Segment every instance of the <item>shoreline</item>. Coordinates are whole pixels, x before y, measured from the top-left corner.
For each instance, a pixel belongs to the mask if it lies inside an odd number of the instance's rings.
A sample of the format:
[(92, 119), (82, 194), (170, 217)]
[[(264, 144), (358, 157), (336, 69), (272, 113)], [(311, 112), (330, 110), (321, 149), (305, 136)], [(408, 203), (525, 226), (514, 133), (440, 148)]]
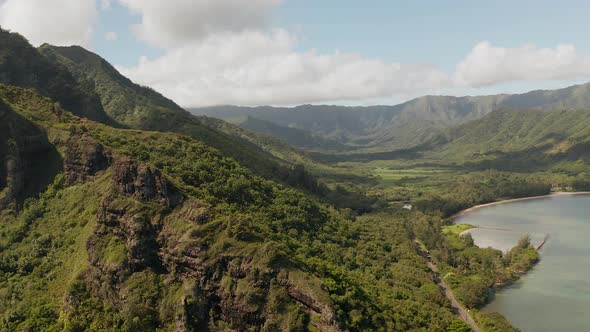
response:
[[(457, 219), (484, 208), (503, 204), (507, 204), (526, 201), (545, 199), (562, 196), (583, 196), (590, 195), (590, 191), (584, 191), (582, 192), (555, 192), (545, 195), (525, 197), (513, 199), (509, 199), (488, 203), (476, 205), (461, 211), (448, 218), (454, 226), (456, 223)], [(514, 284), (524, 276), (528, 274), (538, 265), (541, 260), (541, 252), (549, 240), (551, 234), (545, 234), (543, 240), (537, 244), (531, 244), (538, 256), (536, 260), (524, 270), (518, 271), (514, 271), (514, 274), (509, 278), (493, 284), (488, 289), (489, 294), (494, 294), (507, 288)], [(477, 226), (461, 232), (459, 236), (478, 228), (499, 230), (500, 231), (514, 231), (510, 229), (490, 227), (479, 227)], [(484, 304), (477, 307), (477, 311), (481, 311), (487, 306), (494, 301), (494, 297), (489, 295)], [(509, 321), (511, 325), (513, 323)]]
[(463, 210), (447, 218), (453, 222), (457, 219), (461, 217), (469, 214), (481, 209), (488, 207), (504, 204), (514, 203), (518, 202), (534, 200), (545, 199), (554, 197), (565, 196), (575, 196), (590, 195), (590, 191), (585, 191), (581, 192), (556, 192), (545, 195), (524, 197), (520, 198), (502, 200), (483, 204), (476, 205), (472, 207)]

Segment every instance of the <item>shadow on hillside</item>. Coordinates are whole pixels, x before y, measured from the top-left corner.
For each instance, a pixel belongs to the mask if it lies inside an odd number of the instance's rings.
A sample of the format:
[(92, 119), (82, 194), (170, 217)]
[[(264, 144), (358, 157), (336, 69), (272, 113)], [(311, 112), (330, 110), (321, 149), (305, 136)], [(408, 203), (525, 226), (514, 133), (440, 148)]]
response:
[(14, 202), (21, 207), (26, 198), (33, 197), (46, 190), (49, 184), (53, 182), (57, 174), (63, 171), (63, 159), (55, 146), (50, 143), (45, 132), (28, 120), (13, 111), (6, 105), (0, 101), (0, 192), (4, 191), (7, 200)]
[(546, 170), (557, 163), (565, 161), (570, 162), (581, 160), (590, 161), (590, 142), (584, 142), (572, 145), (568, 150), (557, 153), (547, 154), (547, 152), (554, 148), (553, 143), (518, 151), (510, 152), (493, 151), (484, 155), (474, 156), (476, 158), (486, 158), (488, 159), (465, 163), (464, 168), (471, 170), (479, 170), (494, 169), (503, 171), (522, 172), (533, 172)]
[(381, 152), (356, 153), (342, 154), (332, 154), (316, 152), (308, 152), (308, 156), (317, 161), (327, 163), (350, 162), (367, 162), (381, 160), (393, 160), (397, 159), (404, 160), (414, 160), (422, 158), (422, 152), (428, 151), (432, 146), (425, 144), (412, 147), (412, 148)]

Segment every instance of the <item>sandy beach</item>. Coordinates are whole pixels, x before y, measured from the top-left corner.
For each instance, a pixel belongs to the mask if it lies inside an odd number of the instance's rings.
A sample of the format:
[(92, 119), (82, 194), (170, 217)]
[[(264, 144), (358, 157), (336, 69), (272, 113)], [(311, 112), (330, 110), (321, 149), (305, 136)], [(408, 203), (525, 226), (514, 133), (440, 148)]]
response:
[(504, 200), (483, 204), (474, 206), (470, 208), (461, 211), (448, 218), (453, 221), (458, 218), (478, 210), (486, 207), (523, 201), (543, 199), (559, 196), (570, 195), (590, 195), (590, 190), (585, 192), (556, 192), (546, 195), (526, 197), (513, 199)]

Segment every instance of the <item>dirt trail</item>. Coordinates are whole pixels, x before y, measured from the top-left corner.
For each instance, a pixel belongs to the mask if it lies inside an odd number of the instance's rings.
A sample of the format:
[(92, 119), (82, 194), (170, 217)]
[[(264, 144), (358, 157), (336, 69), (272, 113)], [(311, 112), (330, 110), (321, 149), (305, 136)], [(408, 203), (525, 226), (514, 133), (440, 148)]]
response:
[(421, 256), (425, 258), (428, 266), (432, 271), (434, 275), (436, 283), (442, 288), (444, 292), (446, 297), (450, 300), (452, 306), (461, 319), (465, 322), (472, 328), (474, 332), (481, 332), (481, 331), (475, 322), (471, 317), (468, 312), (456, 299), (450, 288), (446, 284), (442, 279), (439, 274), (437, 266), (433, 263), (431, 258), (429, 254), (423, 251), (421, 247), (417, 243), (417, 251)]

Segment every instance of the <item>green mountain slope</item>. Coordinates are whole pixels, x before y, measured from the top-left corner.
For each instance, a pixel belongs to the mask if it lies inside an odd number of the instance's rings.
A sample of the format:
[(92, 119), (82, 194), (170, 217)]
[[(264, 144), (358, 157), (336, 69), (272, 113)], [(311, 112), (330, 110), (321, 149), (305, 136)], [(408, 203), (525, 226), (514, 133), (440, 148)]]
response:
[[(252, 176), (234, 162), (223, 158), (215, 151), (186, 137), (134, 131), (119, 131), (54, 111), (53, 103), (24, 90), (0, 86), (0, 96), (7, 108), (5, 116), (20, 116), (36, 126), (63, 159), (62, 172), (36, 201), (27, 201), (22, 212), (16, 215), (12, 209), (2, 210), (2, 226), (7, 235), (3, 240), (3, 287), (25, 286), (25, 291), (13, 290), (10, 294), (24, 299), (15, 307), (4, 301), (0, 309), (5, 318), (3, 328), (7, 330), (60, 328), (76, 330), (82, 328), (141, 330), (195, 323), (213, 326), (236, 320), (235, 326), (290, 326), (304, 328), (308, 323), (298, 323), (299, 315), (304, 315), (304, 305), (294, 299), (296, 291), (313, 300), (319, 313), (329, 309), (332, 301), (319, 288), (320, 281), (308, 275), (308, 282), (299, 286), (298, 269), (281, 269), (281, 265), (294, 267), (298, 265), (285, 256), (280, 241), (260, 241), (265, 232), (273, 233), (270, 222), (274, 210), (297, 217), (303, 224), (313, 228), (314, 222), (325, 222), (320, 209), (301, 195)], [(326, 320), (319, 319), (315, 324), (333, 325), (333, 313), (325, 312)], [(169, 170), (170, 178), (161, 173), (153, 164)], [(265, 304), (279, 300), (284, 310)], [(258, 217), (257, 225), (250, 224), (249, 213)], [(267, 318), (262, 323), (250, 315), (262, 315)], [(246, 273), (251, 269), (258, 270), (256, 274)], [(53, 278), (45, 278), (45, 273), (51, 273)], [(299, 207), (288, 202), (302, 203)], [(39, 154), (39, 161), (47, 161)], [(67, 254), (74, 251), (74, 259)], [(52, 291), (44, 295), (46, 287)]]
[(304, 105), (293, 108), (281, 108), (265, 107), (247, 108), (228, 106), (223, 106), (190, 110), (198, 114), (204, 114), (225, 119), (237, 118), (247, 116), (274, 123), (278, 125), (300, 129), (332, 139), (337, 140), (357, 149), (381, 149), (410, 147), (421, 143), (431, 138), (434, 130), (473, 119), (484, 114), (495, 105), (495, 97), (481, 102), (486, 104), (481, 106), (469, 98), (441, 97), (424, 97), (396, 106), (376, 106), (364, 107), (324, 106)]
[(52, 63), (66, 67), (78, 82), (88, 81), (92, 83), (94, 90), (99, 97), (104, 109), (107, 114), (120, 123), (133, 128), (139, 128), (147, 130), (153, 130), (168, 131), (174, 129), (173, 125), (189, 118), (187, 113), (175, 103), (149, 88), (137, 85), (122, 75), (109, 63), (97, 55), (78, 46), (60, 47), (45, 44), (39, 47), (39, 52)]
[[(12, 123), (24, 121), (18, 132), (10, 132), (1, 140), (4, 145), (23, 133), (38, 133), (44, 138), (31, 142), (58, 152), (60, 161), (51, 183), (36, 196), (29, 195), (20, 209), (10, 197), (0, 212), (0, 244), (3, 249), (0, 253), (0, 328), (6, 330), (190, 331), (199, 330), (269, 330), (313, 331), (366, 330), (418, 331), (425, 328), (444, 330), (457, 322), (448, 303), (441, 295), (406, 233), (412, 214), (391, 218), (353, 220), (294, 190), (256, 176), (233, 160), (191, 137), (178, 134), (119, 129), (76, 117), (55, 107), (55, 103), (29, 90), (0, 85), (3, 118), (10, 117)], [(0, 160), (7, 166), (16, 158), (3, 150)], [(4, 191), (11, 181), (3, 181), (0, 190)], [(37, 155), (38, 162), (48, 161), (43, 155)], [(27, 160), (22, 153), (17, 159)]]
[(197, 118), (185, 111), (173, 102), (149, 88), (140, 86), (135, 84), (123, 76), (111, 65), (99, 56), (80, 47), (58, 47), (45, 44), (38, 50), (53, 63), (63, 66), (68, 69), (78, 82), (92, 82), (93, 89), (99, 97), (106, 113), (115, 120), (123, 125), (133, 128), (145, 130), (168, 131), (186, 134), (206, 142), (242, 162), (249, 167), (272, 174), (278, 166), (271, 158), (255, 145), (243, 140), (236, 140), (228, 135), (206, 126)]
[[(250, 132), (220, 120), (203, 116), (199, 117), (192, 115), (173, 102), (150, 88), (137, 85), (122, 75), (103, 58), (78, 46), (60, 47), (44, 44), (39, 48), (39, 52), (54, 65), (67, 68), (78, 83), (91, 82), (92, 90), (100, 99), (106, 113), (121, 125), (137, 129), (181, 133), (200, 140), (216, 148), (225, 155), (235, 159), (259, 175), (269, 177), (298, 186), (305, 186), (305, 182), (295, 183), (291, 180), (299, 171), (294, 169), (295, 164), (305, 160), (307, 164), (313, 163), (289, 147), (256, 133)], [(316, 191), (316, 187), (312, 185), (305, 188), (310, 191)]]
[(50, 144), (42, 131), (31, 122), (10, 110), (8, 106), (0, 100), (0, 154), (3, 158), (0, 166), (0, 209), (5, 207), (11, 202), (21, 205), (25, 197), (32, 196), (43, 190), (51, 182), (59, 170), (61, 158), (56, 149)]
[[(67, 111), (80, 116), (113, 126), (148, 130), (169, 131), (187, 134), (215, 147), (225, 155), (236, 159), (258, 174), (266, 176), (298, 186), (305, 186), (305, 183), (295, 183), (291, 180), (299, 171), (294, 170), (293, 162), (297, 159), (292, 157), (284, 160), (274, 157), (257, 145), (263, 140), (259, 135), (247, 133), (238, 127), (223, 123), (216, 119), (193, 116), (168, 99), (149, 88), (137, 85), (118, 73), (115, 68), (99, 56), (80, 47), (56, 47), (46, 44), (37, 49), (33, 48), (22, 36), (0, 29), (0, 83), (30, 88), (57, 101), (56, 107), (62, 107)], [(283, 152), (281, 145), (273, 144), (270, 152)], [(289, 151), (288, 155), (293, 156), (295, 152)], [(313, 191), (313, 186), (306, 189)]]
[(351, 107), (320, 105), (304, 105), (292, 108), (221, 106), (190, 110), (197, 114), (203, 114), (224, 119), (233, 119), (248, 116), (280, 125), (299, 129), (337, 140), (352, 147), (370, 152), (380, 152), (393, 149), (408, 148), (426, 143), (433, 138), (444, 129), (478, 119), (497, 109), (564, 109), (571, 110), (590, 109), (590, 83), (557, 90), (538, 90), (522, 94), (467, 97), (433, 96), (422, 97), (394, 106)]
[(269, 121), (265, 121), (248, 116), (243, 121), (239, 121), (238, 125), (243, 128), (251, 131), (266, 134), (270, 136), (279, 138), (292, 145), (308, 149), (330, 150), (337, 151), (350, 149), (351, 148), (334, 140), (326, 138), (322, 136), (313, 134), (307, 131), (295, 128), (286, 127), (275, 124)]
[(447, 130), (445, 134), (438, 137), (437, 142), (433, 144), (433, 156), (447, 160), (456, 160), (475, 163), (483, 163), (483, 167), (492, 166), (503, 169), (517, 168), (530, 171), (549, 168), (555, 166), (564, 167), (569, 163), (571, 167), (576, 164), (587, 166), (590, 160), (590, 111), (575, 111), (559, 110), (555, 111), (537, 110), (498, 110), (478, 120)]
[(86, 81), (77, 81), (66, 68), (47, 60), (21, 36), (15, 33), (11, 33), (0, 28), (0, 83), (32, 88), (43, 94), (52, 98), (57, 101), (67, 110), (80, 116), (113, 125), (112, 119), (105, 113), (98, 97), (92, 90), (90, 82)]

